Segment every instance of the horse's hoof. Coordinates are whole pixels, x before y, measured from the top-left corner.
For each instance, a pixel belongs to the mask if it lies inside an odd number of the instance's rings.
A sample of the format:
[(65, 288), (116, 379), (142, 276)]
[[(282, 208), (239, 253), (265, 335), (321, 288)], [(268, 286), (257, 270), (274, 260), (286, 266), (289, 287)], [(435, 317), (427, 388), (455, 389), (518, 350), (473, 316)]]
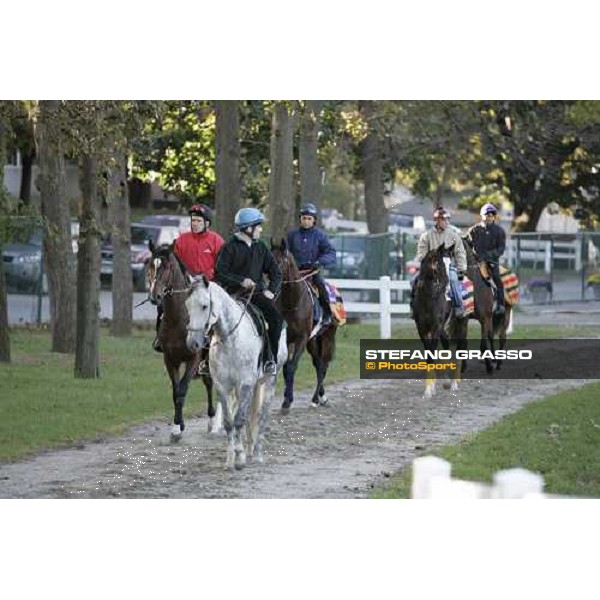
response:
[(451, 383), (450, 381), (444, 381), (442, 384), (444, 389), (450, 389), (452, 384)]
[(183, 428), (179, 425), (173, 425), (171, 432), (170, 437), (171, 442), (174, 443), (178, 442), (181, 440)]
[(240, 470), (244, 468), (246, 464), (246, 456), (245, 452), (236, 452), (235, 460), (234, 462), (234, 466), (236, 470)]
[(323, 395), (320, 399), (319, 403), (320, 403), (321, 406), (326, 406), (328, 403), (328, 399), (326, 395)]
[(312, 408), (318, 408), (319, 406), (319, 402), (320, 401), (312, 399), (310, 405)]
[(287, 399), (286, 398), (282, 404), (281, 409), (281, 411), (284, 415), (285, 414), (289, 413), (291, 407), (292, 401)]
[(176, 443), (180, 442), (182, 437), (181, 433), (179, 434), (177, 434), (171, 433), (170, 438), (170, 442), (172, 443)]

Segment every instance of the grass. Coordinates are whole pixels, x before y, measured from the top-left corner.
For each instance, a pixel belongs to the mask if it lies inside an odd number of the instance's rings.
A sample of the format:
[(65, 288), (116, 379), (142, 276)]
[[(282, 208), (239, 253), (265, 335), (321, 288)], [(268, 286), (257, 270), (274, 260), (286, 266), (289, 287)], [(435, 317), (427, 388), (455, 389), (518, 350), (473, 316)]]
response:
[[(461, 443), (440, 448), (430, 453), (450, 461), (452, 465), (452, 476), (461, 479), (491, 483), (493, 474), (498, 470), (521, 466), (544, 476), (546, 493), (583, 497), (600, 497), (600, 404), (597, 399), (600, 392), (600, 383), (591, 383), (577, 390), (562, 392), (529, 405), (512, 415), (508, 416), (482, 432), (468, 437)], [(407, 469), (391, 479), (389, 485), (373, 494), (374, 498), (410, 498), (411, 470)]]
[[(151, 351), (152, 329), (136, 330), (130, 338), (114, 338), (103, 328), (100, 342), (101, 378), (91, 380), (74, 379), (74, 357), (50, 352), (51, 341), (49, 331), (14, 328), (11, 333), (11, 364), (0, 364), (0, 461), (16, 460), (28, 454), (44, 449), (71, 445), (80, 440), (96, 439), (116, 434), (135, 424), (151, 419), (163, 419), (168, 423), (172, 417), (172, 406), (170, 384), (166, 375), (161, 356)], [(327, 382), (331, 383), (359, 377), (359, 342), (361, 338), (379, 338), (379, 327), (375, 324), (349, 324), (338, 331), (336, 358), (328, 371)], [(518, 337), (535, 338), (565, 337), (582, 334), (584, 329), (518, 327)], [(200, 381), (195, 381), (190, 388), (184, 413), (186, 417), (206, 414), (205, 392)], [(295, 390), (310, 389), (316, 383), (309, 357), (304, 356), (298, 369)], [(408, 322), (393, 329), (393, 337), (415, 338), (414, 323)], [(281, 396), (282, 382), (279, 377), (278, 391)]]

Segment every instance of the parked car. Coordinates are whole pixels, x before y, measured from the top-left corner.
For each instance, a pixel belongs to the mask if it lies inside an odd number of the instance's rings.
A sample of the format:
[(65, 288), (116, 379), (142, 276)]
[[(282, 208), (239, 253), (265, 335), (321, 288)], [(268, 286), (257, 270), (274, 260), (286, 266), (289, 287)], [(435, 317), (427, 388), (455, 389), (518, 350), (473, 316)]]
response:
[(365, 258), (366, 244), (366, 236), (360, 235), (329, 235), (332, 244), (336, 250), (336, 263), (324, 269), (324, 277), (344, 279), (362, 279), (366, 277), (366, 262)]
[[(147, 268), (151, 255), (148, 245), (150, 240), (157, 246), (173, 243), (180, 234), (179, 227), (171, 225), (161, 225), (145, 222), (131, 224), (131, 262), (134, 290), (143, 292), (148, 290), (147, 279)], [(101, 281), (112, 281), (113, 265), (113, 247), (109, 238), (102, 243), (101, 254), (102, 258), (101, 269)]]
[[(42, 254), (43, 234), (42, 230), (37, 230), (24, 242), (15, 241), (7, 244), (2, 249), (2, 258), (6, 281), (8, 289), (30, 293), (39, 293), (40, 289), (41, 260)], [(73, 252), (76, 254), (78, 247), (79, 221), (71, 221), (71, 235)], [(48, 289), (46, 275), (42, 273), (42, 293), (47, 293)]]

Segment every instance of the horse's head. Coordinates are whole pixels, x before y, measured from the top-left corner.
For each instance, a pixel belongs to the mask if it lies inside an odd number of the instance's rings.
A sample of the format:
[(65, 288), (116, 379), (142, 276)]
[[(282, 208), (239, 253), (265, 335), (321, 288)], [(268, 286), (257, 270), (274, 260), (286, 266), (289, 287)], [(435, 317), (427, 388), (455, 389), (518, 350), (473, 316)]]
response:
[(215, 284), (210, 284), (207, 278), (203, 274), (193, 280), (191, 293), (185, 302), (189, 317), (187, 328), (187, 336), (186, 343), (191, 350), (198, 350), (204, 346), (205, 340), (217, 320), (214, 308), (215, 306), (211, 293), (211, 286), (215, 288)]
[(446, 248), (443, 243), (439, 247), (428, 252), (423, 259), (421, 263), (420, 276), (424, 281), (436, 282), (445, 287), (448, 282), (448, 278), (444, 262), (444, 258), (451, 255), (454, 247)]
[(152, 303), (156, 305), (162, 305), (163, 299), (167, 296), (172, 295), (174, 291), (182, 290), (186, 287), (185, 274), (185, 269), (173, 251), (173, 245), (163, 245), (156, 247), (150, 240), (149, 248), (152, 253), (148, 270), (148, 277), (150, 282), (149, 293), (149, 298)]
[(298, 279), (299, 271), (294, 258), (290, 251), (288, 250), (285, 238), (281, 238), (280, 242), (276, 244), (275, 239), (271, 238), (271, 251), (276, 262), (282, 274), (283, 282), (286, 283)]

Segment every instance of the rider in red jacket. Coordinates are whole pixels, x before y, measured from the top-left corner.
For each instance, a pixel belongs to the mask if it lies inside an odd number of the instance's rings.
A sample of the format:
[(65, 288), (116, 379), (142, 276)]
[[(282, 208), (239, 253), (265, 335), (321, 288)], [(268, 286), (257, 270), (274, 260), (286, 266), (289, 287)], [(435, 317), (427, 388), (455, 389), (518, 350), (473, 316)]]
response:
[[(224, 243), (223, 237), (209, 229), (213, 218), (211, 209), (204, 205), (195, 204), (190, 208), (189, 213), (191, 220), (191, 231), (181, 234), (176, 240), (174, 246), (174, 252), (185, 266), (191, 275), (203, 274), (210, 280), (214, 280), (216, 259), (217, 255)], [(162, 310), (159, 306), (157, 315), (156, 330), (156, 335), (153, 345), (154, 350), (162, 353), (162, 348), (158, 339), (158, 333), (162, 315)]]
[(174, 251), (192, 275), (204, 274), (209, 280), (214, 280), (216, 256), (224, 243), (223, 238), (217, 233), (209, 229), (212, 218), (212, 211), (204, 205), (193, 205), (189, 212), (191, 219), (191, 231), (182, 234), (175, 240)]

